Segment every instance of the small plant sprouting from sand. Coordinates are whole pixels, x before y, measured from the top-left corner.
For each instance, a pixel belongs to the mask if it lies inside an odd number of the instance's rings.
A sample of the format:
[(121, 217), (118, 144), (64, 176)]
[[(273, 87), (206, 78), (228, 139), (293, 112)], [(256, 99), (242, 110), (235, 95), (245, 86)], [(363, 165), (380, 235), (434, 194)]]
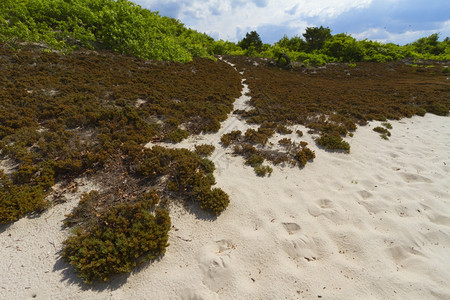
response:
[(386, 128), (379, 126), (378, 126), (373, 129), (373, 131), (380, 133), (380, 136), (382, 139), (389, 140), (390, 135), (391, 137), (391, 132), (387, 129), (392, 129), (392, 125), (389, 123), (385, 122), (381, 124)]

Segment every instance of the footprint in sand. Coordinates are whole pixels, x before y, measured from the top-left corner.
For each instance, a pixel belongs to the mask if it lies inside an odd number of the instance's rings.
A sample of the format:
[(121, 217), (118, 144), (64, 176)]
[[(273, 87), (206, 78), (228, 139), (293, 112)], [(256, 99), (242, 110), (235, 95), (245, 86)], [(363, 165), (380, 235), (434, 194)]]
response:
[(229, 268), (232, 260), (232, 252), (235, 248), (235, 247), (230, 240), (220, 240), (206, 245), (199, 251), (198, 258), (199, 265), (204, 275), (203, 282), (210, 290), (215, 292), (226, 286), (231, 281), (233, 276), (232, 272)]
[(290, 235), (294, 234), (300, 230), (302, 228), (296, 223), (282, 223), (283, 226), (288, 233)]
[(409, 183), (414, 182), (418, 182), (431, 183), (432, 181), (428, 178), (420, 175), (408, 173), (400, 173), (400, 175), (403, 179), (405, 182)]
[(391, 255), (395, 263), (399, 265), (404, 261), (409, 258), (416, 255), (422, 256), (426, 256), (418, 249), (414, 247), (404, 246), (394, 246), (386, 249), (386, 252), (390, 255)]
[(305, 234), (297, 234), (291, 239), (287, 239), (283, 242), (282, 247), (285, 252), (291, 259), (299, 261), (309, 262), (317, 260), (321, 256), (319, 248), (322, 243), (321, 239), (313, 238)]

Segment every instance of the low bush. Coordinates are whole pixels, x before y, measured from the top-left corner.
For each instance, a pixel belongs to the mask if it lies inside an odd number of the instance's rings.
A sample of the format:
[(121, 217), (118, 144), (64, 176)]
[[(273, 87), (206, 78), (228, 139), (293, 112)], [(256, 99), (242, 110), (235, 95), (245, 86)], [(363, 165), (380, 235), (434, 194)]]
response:
[(42, 188), (38, 185), (32, 185), (26, 184), (20, 185), (16, 185), (11, 182), (7, 176), (0, 171), (0, 224), (14, 222), (24, 215), (36, 211), (42, 211), (50, 204), (45, 199), (45, 194)]
[(200, 145), (195, 145), (195, 153), (202, 156), (208, 156), (212, 154), (215, 149), (216, 148), (212, 145), (204, 144)]
[(113, 274), (130, 272), (131, 268), (142, 262), (154, 259), (165, 253), (165, 249), (168, 245), (168, 232), (171, 226), (170, 218), (167, 211), (160, 209), (150, 212), (154, 207), (154, 201), (141, 200), (134, 203), (120, 203), (98, 216), (94, 225), (89, 227), (83, 225), (76, 228), (73, 235), (69, 236), (63, 243), (62, 257), (74, 267), (80, 277), (87, 283), (92, 283), (96, 281), (107, 281)]
[(295, 157), (300, 167), (304, 167), (308, 161), (313, 160), (315, 157), (315, 152), (310, 149), (306, 147), (302, 147), (302, 149), (295, 154)]
[(223, 210), (225, 210), (229, 203), (229, 196), (222, 189), (218, 188), (214, 188), (199, 194), (197, 201), (198, 201), (200, 206), (203, 210), (211, 212), (218, 216)]
[(340, 150), (344, 151), (348, 153), (350, 150), (350, 146), (347, 142), (342, 139), (342, 137), (337, 134), (323, 134), (317, 139), (317, 143), (321, 146), (328, 150)]
[(281, 124), (276, 127), (276, 132), (282, 134), (290, 134), (294, 131), (288, 128), (284, 125)]
[(254, 170), (257, 176), (263, 177), (267, 175), (268, 173), (269, 177), (273, 171), (273, 170), (270, 166), (264, 165), (259, 165), (255, 167), (254, 166)]
[(256, 167), (261, 165), (264, 161), (264, 157), (260, 156), (262, 155), (255, 154), (251, 156), (245, 161), (245, 164), (251, 166), (255, 168)]
[(254, 144), (259, 144), (263, 145), (267, 143), (268, 139), (274, 134), (274, 130), (271, 128), (265, 128), (261, 127), (257, 129), (259, 130), (249, 129), (245, 132), (245, 133), (244, 137), (247, 142)]
[(229, 133), (223, 134), (221, 137), (221, 142), (224, 146), (228, 146), (234, 141), (238, 140), (238, 139), (241, 135), (242, 132), (238, 130), (236, 130)]
[(373, 131), (380, 133), (380, 137), (381, 137), (386, 140), (388, 140), (391, 135), (390, 131), (388, 129), (378, 126), (374, 128)]
[(278, 144), (283, 146), (287, 147), (293, 144), (292, 140), (288, 138), (282, 138), (284, 139), (280, 139), (278, 142)]

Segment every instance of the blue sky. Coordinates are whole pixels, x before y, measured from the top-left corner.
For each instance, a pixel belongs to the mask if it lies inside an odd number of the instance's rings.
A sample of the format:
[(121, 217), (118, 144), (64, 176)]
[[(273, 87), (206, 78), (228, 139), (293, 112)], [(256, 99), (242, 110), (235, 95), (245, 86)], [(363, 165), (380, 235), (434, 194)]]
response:
[(263, 42), (273, 44), (286, 35), (290, 37), (303, 34), (306, 27), (319, 26), (330, 27), (332, 34), (347, 33), (358, 39), (365, 39), (402, 44), (411, 43), (419, 38), (438, 32), (441, 39), (450, 36), (450, 0), (131, 0), (143, 7), (153, 11), (158, 11), (161, 15), (176, 18), (188, 27), (207, 34), (216, 39), (221, 39), (236, 42), (242, 39), (246, 33), (255, 30), (259, 33)]

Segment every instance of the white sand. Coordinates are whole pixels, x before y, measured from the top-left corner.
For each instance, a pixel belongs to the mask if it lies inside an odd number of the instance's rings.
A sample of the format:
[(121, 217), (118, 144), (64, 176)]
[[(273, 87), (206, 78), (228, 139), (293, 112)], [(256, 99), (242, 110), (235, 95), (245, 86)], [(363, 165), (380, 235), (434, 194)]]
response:
[[(379, 123), (372, 123), (357, 130), (354, 137), (347, 139), (351, 145), (351, 154), (329, 153), (317, 148), (309, 134), (302, 138), (316, 153), (317, 158), (303, 169), (274, 167), (272, 177), (258, 178), (251, 167), (244, 166), (242, 158), (230, 155), (231, 150), (219, 146), (220, 134), (248, 127), (231, 114), (218, 134), (193, 137), (176, 146), (193, 148), (193, 144), (212, 143), (217, 147), (212, 157), (216, 165), (216, 184), (230, 195), (231, 202), (227, 210), (214, 221), (174, 204), (170, 211), (173, 227), (170, 233), (170, 244), (163, 259), (144, 265), (131, 274), (117, 277), (107, 284), (97, 284), (92, 287), (85, 286), (59, 257), (58, 251), (69, 232), (61, 228), (63, 218), (77, 203), (77, 194), (68, 195), (68, 202), (54, 207), (37, 218), (24, 218), (9, 226), (0, 226), (0, 299), (180, 299), (294, 299), (299, 298), (350, 299), (450, 299), (450, 119), (429, 114), (424, 117), (416, 117), (393, 122), (392, 137), (388, 142), (371, 130)], [(246, 97), (240, 97), (234, 107), (244, 109)], [(96, 187), (86, 183), (79, 188), (78, 194)], [(280, 136), (271, 139), (275, 144)]]

